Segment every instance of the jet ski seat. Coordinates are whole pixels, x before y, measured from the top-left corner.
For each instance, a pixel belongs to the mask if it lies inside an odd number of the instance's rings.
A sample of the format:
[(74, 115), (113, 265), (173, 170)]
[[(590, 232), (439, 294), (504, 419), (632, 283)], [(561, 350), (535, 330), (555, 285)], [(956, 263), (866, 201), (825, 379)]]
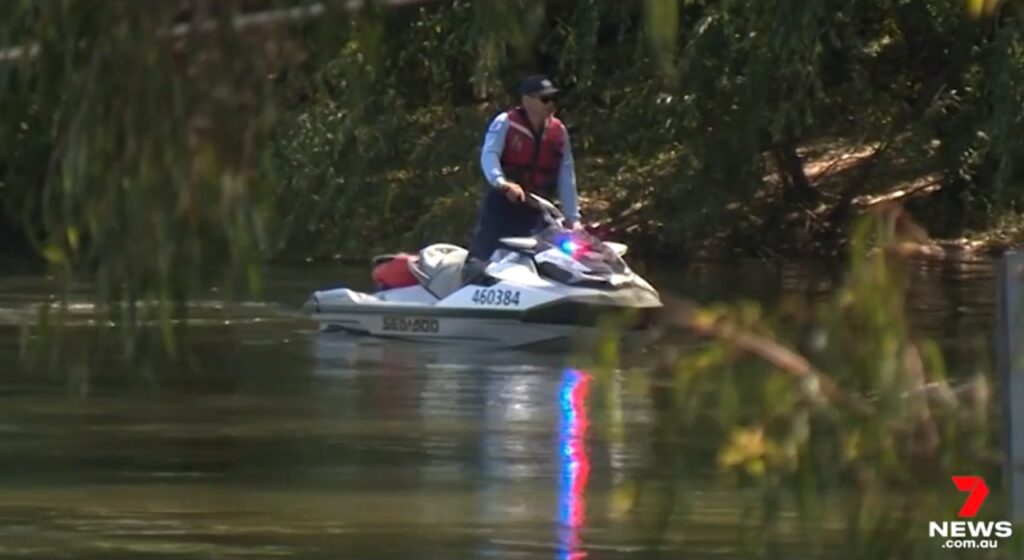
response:
[(418, 253), (418, 258), (409, 261), (409, 269), (423, 287), (437, 298), (442, 299), (453, 293), (462, 287), (462, 270), (469, 252), (461, 247), (455, 245), (439, 243), (424, 248)]

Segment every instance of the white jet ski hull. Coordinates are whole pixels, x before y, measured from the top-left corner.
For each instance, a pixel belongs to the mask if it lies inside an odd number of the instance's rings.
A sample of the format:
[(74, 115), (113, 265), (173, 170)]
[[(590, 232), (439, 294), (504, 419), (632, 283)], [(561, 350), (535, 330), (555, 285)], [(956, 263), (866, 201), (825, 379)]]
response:
[(566, 230), (564, 217), (552, 203), (531, 194), (530, 198), (543, 215), (545, 227), (538, 229), (532, 237), (500, 239), (504, 247), (493, 252), (483, 274), (471, 274), (468, 283), (462, 278), (468, 253), (464, 248), (448, 244), (434, 244), (423, 249), (415, 259), (381, 261), (381, 267), (388, 263), (404, 263), (417, 285), (381, 281), (380, 285), (404, 285), (370, 295), (345, 288), (316, 291), (305, 306), (323, 328), (393, 338), (493, 343), (511, 347), (577, 338), (587, 340), (599, 334), (606, 316), (614, 315), (619, 334), (647, 326), (662, 305), (656, 290), (632, 271), (622, 259), (626, 246), (601, 241), (584, 232)]
[(524, 323), (515, 318), (505, 319), (475, 319), (455, 317), (435, 317), (428, 312), (423, 314), (379, 315), (339, 312), (323, 314), (320, 320), (323, 329), (329, 331), (341, 330), (349, 333), (407, 340), (431, 340), (491, 344), (510, 347), (523, 346), (546, 342), (565, 341), (597, 335), (596, 329), (575, 327), (568, 325), (549, 325)]
[(559, 293), (552, 293), (543, 286), (530, 287), (501, 282), (489, 287), (469, 285), (439, 302), (419, 286), (370, 295), (347, 289), (317, 291), (307, 305), (312, 316), (324, 330), (339, 330), (373, 336), (417, 340), (437, 340), (481, 343), (512, 347), (551, 342), (585, 341), (594, 340), (600, 335), (600, 322), (614, 314), (630, 321), (629, 327), (642, 326), (661, 305), (655, 294), (645, 297), (623, 292), (618, 294), (587, 288), (560, 288)]

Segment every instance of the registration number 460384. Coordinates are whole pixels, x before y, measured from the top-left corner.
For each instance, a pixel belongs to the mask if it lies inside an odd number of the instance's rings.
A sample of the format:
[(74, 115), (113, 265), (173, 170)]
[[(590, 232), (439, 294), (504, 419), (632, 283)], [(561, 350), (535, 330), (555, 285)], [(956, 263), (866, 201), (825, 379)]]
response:
[(495, 288), (475, 289), (470, 300), (477, 305), (518, 306), (520, 303), (520, 292), (517, 290), (508, 290)]

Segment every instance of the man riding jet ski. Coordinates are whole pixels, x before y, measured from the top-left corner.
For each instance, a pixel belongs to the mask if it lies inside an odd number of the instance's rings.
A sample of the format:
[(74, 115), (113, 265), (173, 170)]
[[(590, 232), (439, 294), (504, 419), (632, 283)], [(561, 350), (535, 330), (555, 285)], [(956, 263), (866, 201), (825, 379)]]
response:
[[(602, 242), (585, 232), (580, 223), (572, 152), (567, 129), (554, 115), (557, 89), (548, 77), (537, 75), (526, 78), (519, 87), (520, 105), (496, 116), (488, 126), (481, 152), (481, 168), (488, 184), (483, 197), (479, 219), (468, 251), (455, 245), (440, 244), (427, 247), (416, 256), (404, 255), (375, 259), (374, 276), (381, 291), (372, 295), (344, 289), (315, 292), (308, 304), (322, 326), (381, 336), (477, 340), (516, 346), (594, 332), (598, 316), (607, 311), (633, 310), (641, 321), (661, 305), (657, 292), (644, 280), (633, 273), (622, 259), (626, 246)], [(568, 218), (546, 199), (557, 197), (566, 210)]]
[[(500, 247), (493, 252), (482, 271), (463, 281), (462, 270), (469, 252), (455, 245), (435, 244), (422, 249), (417, 256), (383, 257), (375, 259), (380, 290), (372, 295), (344, 288), (316, 291), (305, 305), (322, 328), (385, 337), (471, 341), (517, 346), (596, 335), (599, 317), (612, 312), (624, 316), (631, 328), (642, 328), (662, 305), (657, 291), (623, 262), (626, 245), (601, 241), (584, 231), (567, 228), (565, 217), (550, 201), (530, 193), (527, 198), (544, 217), (532, 236), (500, 238)], [(407, 268), (408, 276), (393, 273)]]

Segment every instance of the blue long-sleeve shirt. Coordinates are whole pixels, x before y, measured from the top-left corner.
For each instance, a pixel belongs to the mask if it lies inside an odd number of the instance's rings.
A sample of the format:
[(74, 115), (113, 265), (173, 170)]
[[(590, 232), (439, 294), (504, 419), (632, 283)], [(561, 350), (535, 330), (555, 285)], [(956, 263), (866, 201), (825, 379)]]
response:
[[(509, 126), (508, 113), (502, 113), (493, 119), (485, 135), (480, 158), (481, 167), (488, 183), (493, 187), (497, 187), (498, 181), (505, 176), (500, 163), (500, 158), (503, 151)], [(561, 163), (558, 176), (557, 185), (558, 196), (561, 203), (563, 212), (572, 225), (578, 222), (580, 218), (573, 157), (568, 132), (566, 132)]]

